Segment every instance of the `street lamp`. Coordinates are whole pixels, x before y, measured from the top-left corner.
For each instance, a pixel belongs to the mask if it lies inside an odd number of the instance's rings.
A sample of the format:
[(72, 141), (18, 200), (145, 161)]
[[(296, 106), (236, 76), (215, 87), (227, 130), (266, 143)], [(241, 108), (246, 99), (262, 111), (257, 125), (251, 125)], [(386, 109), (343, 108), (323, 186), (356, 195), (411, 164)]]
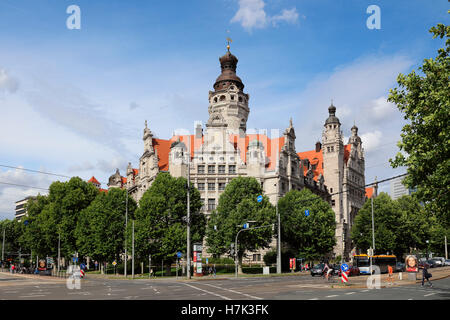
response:
[(124, 270), (124, 276), (127, 277), (127, 262), (128, 258), (127, 253), (127, 230), (128, 212), (128, 189), (126, 189), (126, 202), (125, 200), (126, 208), (126, 212), (125, 219), (126, 217), (125, 224), (125, 250), (124, 265), (125, 263)]
[(277, 274), (281, 274), (281, 229), (280, 216), (278, 208), (279, 187), (279, 185), (278, 181), (276, 184), (277, 188), (276, 195), (276, 206), (277, 226)]
[[(238, 237), (241, 232), (250, 230), (263, 228), (268, 227), (274, 227), (274, 223), (269, 225), (262, 226), (250, 228), (246, 228), (239, 230), (236, 236), (235, 241), (235, 276), (237, 279), (238, 275), (238, 245), (237, 247), (238, 241)], [(254, 222), (256, 221), (252, 221), (250, 222)]]

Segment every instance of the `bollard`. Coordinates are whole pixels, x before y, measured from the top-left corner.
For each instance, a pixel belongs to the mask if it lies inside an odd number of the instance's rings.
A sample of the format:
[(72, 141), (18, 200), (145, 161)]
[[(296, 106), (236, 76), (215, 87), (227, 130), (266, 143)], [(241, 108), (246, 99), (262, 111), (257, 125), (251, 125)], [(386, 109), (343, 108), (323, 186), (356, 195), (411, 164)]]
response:
[(402, 280), (402, 272), (400, 272), (399, 275), (399, 280)]

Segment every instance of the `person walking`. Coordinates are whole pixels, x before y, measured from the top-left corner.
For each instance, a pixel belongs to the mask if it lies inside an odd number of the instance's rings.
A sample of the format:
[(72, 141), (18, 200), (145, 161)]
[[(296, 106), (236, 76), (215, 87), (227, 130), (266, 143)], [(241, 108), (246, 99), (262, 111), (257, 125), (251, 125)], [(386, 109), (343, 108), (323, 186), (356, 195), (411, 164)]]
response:
[(387, 278), (389, 284), (393, 285), (393, 267), (389, 265), (388, 266), (388, 280)]
[(431, 273), (428, 272), (428, 268), (427, 264), (424, 264), (422, 272), (422, 288), (424, 285), (425, 279), (430, 285), (431, 288), (433, 286), (430, 280), (429, 280), (431, 277), (432, 276)]

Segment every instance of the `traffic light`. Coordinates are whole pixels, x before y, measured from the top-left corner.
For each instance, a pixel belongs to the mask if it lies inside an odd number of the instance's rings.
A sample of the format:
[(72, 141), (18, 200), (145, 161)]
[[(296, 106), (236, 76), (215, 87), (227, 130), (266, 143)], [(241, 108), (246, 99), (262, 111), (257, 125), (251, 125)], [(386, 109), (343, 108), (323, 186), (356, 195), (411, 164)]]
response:
[(233, 256), (235, 255), (235, 244), (233, 243), (231, 243), (230, 250), (230, 255)]

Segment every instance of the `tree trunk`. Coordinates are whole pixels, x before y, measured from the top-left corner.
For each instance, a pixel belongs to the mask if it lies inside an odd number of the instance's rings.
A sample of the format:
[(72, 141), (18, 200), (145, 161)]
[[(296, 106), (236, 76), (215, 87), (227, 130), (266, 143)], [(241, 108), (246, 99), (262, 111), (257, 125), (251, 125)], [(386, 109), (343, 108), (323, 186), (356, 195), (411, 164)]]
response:
[(239, 274), (243, 274), (242, 265), (243, 256), (238, 256), (238, 272)]

